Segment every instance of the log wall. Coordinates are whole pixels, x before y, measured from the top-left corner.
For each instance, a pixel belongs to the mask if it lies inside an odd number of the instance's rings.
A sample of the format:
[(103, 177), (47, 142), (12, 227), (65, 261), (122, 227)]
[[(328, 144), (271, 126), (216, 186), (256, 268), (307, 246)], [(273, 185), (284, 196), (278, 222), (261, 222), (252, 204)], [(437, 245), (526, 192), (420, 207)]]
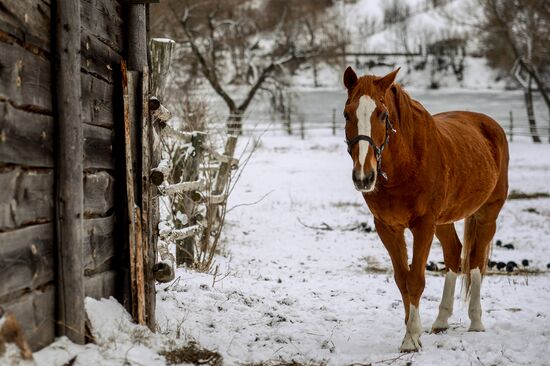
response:
[[(55, 232), (54, 228), (55, 150), (56, 143), (54, 109), (55, 91), (52, 87), (52, 59), (51, 0), (0, 0), (0, 301), (0, 306), (12, 311), (22, 325), (31, 347), (36, 350), (50, 343), (55, 337)], [(115, 132), (122, 122), (117, 105), (120, 63), (125, 53), (125, 28), (123, 0), (81, 0), (81, 49), (82, 117), (84, 140), (84, 252), (85, 294), (97, 298), (119, 295), (118, 290), (119, 274), (116, 257), (120, 250), (115, 244), (120, 236), (114, 197), (119, 178), (115, 172)]]

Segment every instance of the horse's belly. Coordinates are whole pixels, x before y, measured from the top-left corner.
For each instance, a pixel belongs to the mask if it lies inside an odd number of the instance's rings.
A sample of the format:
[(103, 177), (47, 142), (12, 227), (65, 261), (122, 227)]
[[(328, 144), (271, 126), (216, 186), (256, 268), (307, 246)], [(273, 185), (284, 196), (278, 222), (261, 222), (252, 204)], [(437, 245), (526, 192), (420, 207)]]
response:
[(441, 224), (454, 222), (465, 218), (475, 213), (482, 205), (486, 203), (494, 190), (496, 179), (495, 177), (486, 176), (484, 179), (472, 180), (454, 188), (454, 191), (448, 192), (443, 202), (437, 218), (437, 223)]

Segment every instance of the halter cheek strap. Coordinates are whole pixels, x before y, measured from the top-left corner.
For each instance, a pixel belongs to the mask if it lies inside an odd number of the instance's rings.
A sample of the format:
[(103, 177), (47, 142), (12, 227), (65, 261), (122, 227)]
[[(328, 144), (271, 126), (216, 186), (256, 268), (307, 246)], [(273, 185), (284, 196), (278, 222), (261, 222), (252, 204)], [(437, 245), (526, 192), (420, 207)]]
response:
[(352, 147), (360, 141), (367, 141), (374, 151), (377, 162), (377, 174), (381, 176), (386, 180), (388, 179), (386, 173), (382, 171), (381, 167), (382, 157), (382, 153), (386, 145), (388, 144), (390, 136), (390, 132), (396, 133), (396, 131), (391, 123), (389, 119), (389, 115), (386, 114), (385, 122), (386, 136), (384, 142), (379, 146), (377, 146), (370, 136), (364, 135), (358, 135), (350, 139), (345, 141), (348, 146), (347, 152), (351, 155)]

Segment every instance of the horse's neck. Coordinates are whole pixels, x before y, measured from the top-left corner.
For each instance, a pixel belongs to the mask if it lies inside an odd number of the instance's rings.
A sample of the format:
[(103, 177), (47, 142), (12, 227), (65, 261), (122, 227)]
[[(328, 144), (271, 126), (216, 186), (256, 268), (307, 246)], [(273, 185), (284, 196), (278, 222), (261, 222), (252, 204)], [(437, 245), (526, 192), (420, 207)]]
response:
[(399, 176), (405, 181), (410, 178), (406, 172), (414, 172), (424, 162), (428, 159), (431, 153), (430, 148), (430, 143), (434, 141), (436, 130), (432, 116), (421, 104), (411, 99), (407, 94), (400, 90), (395, 90), (390, 93), (395, 96), (388, 102), (390, 113), (390, 118), (397, 133), (391, 135), (388, 146), (389, 152), (386, 167), (388, 174), (394, 176), (394, 180)]
[(390, 92), (390, 115), (396, 131), (394, 148), (402, 152), (407, 151), (416, 155), (423, 153), (425, 151), (417, 151), (422, 147), (428, 144), (430, 140), (434, 138), (436, 131), (435, 125), (431, 114), (418, 102), (414, 100), (398, 86), (393, 86)]

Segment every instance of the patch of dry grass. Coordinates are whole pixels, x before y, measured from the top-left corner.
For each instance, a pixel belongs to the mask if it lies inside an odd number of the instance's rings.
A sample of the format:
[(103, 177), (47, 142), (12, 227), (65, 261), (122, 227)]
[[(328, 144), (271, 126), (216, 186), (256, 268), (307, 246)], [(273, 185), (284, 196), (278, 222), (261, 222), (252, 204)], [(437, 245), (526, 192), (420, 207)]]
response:
[(265, 361), (257, 363), (253, 363), (239, 364), (242, 366), (325, 366), (327, 365), (327, 361), (309, 361), (305, 363), (300, 362), (293, 360), (289, 361), (273, 360), (267, 360), (269, 361)]
[(541, 192), (527, 193), (516, 190), (513, 190), (509, 193), (508, 198), (510, 200), (529, 199), (546, 198), (550, 198), (550, 194), (546, 192)]
[(167, 351), (160, 352), (160, 355), (164, 356), (169, 365), (186, 363), (196, 365), (222, 366), (223, 357), (219, 353), (212, 351), (206, 349), (194, 342), (189, 342), (187, 345)]

